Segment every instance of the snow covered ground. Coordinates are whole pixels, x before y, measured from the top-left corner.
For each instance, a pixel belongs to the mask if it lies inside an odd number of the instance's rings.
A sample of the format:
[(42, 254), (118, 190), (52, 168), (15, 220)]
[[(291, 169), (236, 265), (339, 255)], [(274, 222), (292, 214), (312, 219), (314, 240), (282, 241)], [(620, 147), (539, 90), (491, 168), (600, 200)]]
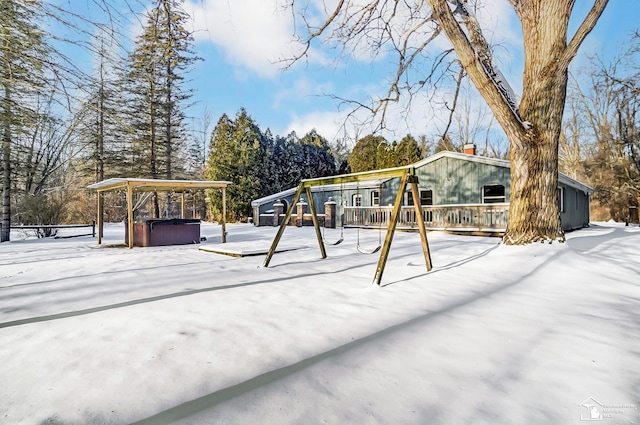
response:
[[(108, 225), (103, 247), (90, 237), (38, 241), (15, 232), (10, 243), (0, 244), (0, 424), (474, 424), (579, 424), (590, 418), (611, 424), (640, 424), (640, 228), (601, 222), (589, 228), (568, 234), (568, 243), (507, 248), (495, 238), (463, 236), (434, 232), (428, 234), (435, 269), (426, 272), (418, 233), (396, 234), (381, 287), (371, 286), (379, 254), (365, 255), (356, 252), (356, 230), (347, 229), (343, 244), (327, 247), (328, 259), (321, 259), (312, 228), (287, 228), (281, 243), (304, 248), (275, 255), (269, 268), (262, 267), (264, 255), (237, 258), (201, 251), (196, 245), (127, 249), (107, 246), (124, 241), (124, 225)], [(267, 249), (277, 229), (244, 225), (229, 225), (229, 246), (249, 250)], [(220, 227), (204, 223), (205, 245), (220, 245)], [(378, 242), (378, 231), (360, 231), (363, 248), (372, 249)], [(339, 233), (333, 230), (326, 237), (335, 241)]]

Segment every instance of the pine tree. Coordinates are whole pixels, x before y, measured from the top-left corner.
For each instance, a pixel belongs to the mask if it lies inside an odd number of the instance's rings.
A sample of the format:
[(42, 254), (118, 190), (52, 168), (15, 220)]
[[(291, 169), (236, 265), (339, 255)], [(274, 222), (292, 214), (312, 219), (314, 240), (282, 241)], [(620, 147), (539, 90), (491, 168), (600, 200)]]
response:
[(377, 163), (378, 147), (381, 143), (386, 143), (386, 140), (381, 136), (368, 135), (357, 141), (348, 159), (348, 163), (352, 172), (360, 172), (374, 170), (380, 168)]
[(298, 141), (302, 149), (302, 161), (304, 165), (303, 169), (302, 178), (305, 179), (321, 177), (333, 175), (337, 174), (336, 160), (331, 152), (331, 148), (327, 140), (323, 136), (319, 135), (315, 129), (313, 129)]
[(411, 135), (407, 134), (399, 143), (396, 148), (396, 153), (397, 161), (396, 166), (404, 166), (412, 164), (418, 161), (422, 158), (420, 152), (420, 148), (415, 138)]
[[(144, 32), (138, 37), (134, 51), (130, 56), (131, 70), (128, 76), (132, 98), (132, 115), (135, 119), (136, 134), (133, 141), (131, 159), (135, 164), (145, 163), (146, 167), (140, 169), (140, 173), (146, 177), (171, 179), (181, 172), (179, 165), (184, 161), (176, 160), (182, 152), (186, 137), (184, 118), (182, 108), (191, 96), (191, 92), (184, 88), (184, 75), (198, 58), (193, 53), (191, 47), (193, 40), (191, 33), (186, 30), (185, 25), (189, 17), (181, 8), (181, 0), (157, 0), (154, 8), (148, 13)], [(160, 216), (158, 197), (154, 193), (153, 202), (154, 216)], [(167, 201), (167, 214), (170, 209), (170, 197)]]
[[(227, 189), (227, 215), (229, 220), (245, 220), (251, 213), (251, 200), (260, 198), (261, 178), (261, 158), (265, 153), (261, 145), (262, 136), (258, 126), (243, 107), (232, 121), (225, 113), (219, 120), (212, 134), (207, 165), (206, 178), (213, 180), (221, 180), (234, 182)], [(210, 193), (210, 197), (213, 215), (219, 216), (222, 210), (221, 197), (219, 193), (214, 191)]]
[(0, 233), (0, 242), (10, 241), (13, 149), (17, 136), (26, 131), (37, 115), (33, 103), (34, 96), (44, 87), (44, 64), (49, 50), (43, 34), (39, 29), (37, 23), (39, 19), (37, 5), (31, 2), (8, 0), (2, 0), (0, 8), (0, 125), (2, 161), (1, 160), (3, 193), (2, 200), (2, 229)]

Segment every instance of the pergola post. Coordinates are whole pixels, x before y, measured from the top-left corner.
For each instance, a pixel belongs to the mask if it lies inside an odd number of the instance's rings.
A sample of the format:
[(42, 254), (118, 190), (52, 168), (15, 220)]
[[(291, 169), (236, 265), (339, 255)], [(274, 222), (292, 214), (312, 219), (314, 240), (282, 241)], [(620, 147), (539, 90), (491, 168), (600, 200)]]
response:
[(226, 243), (226, 187), (221, 187), (222, 193), (222, 232), (221, 239), (222, 243)]
[(127, 225), (128, 231), (128, 245), (129, 249), (133, 249), (133, 243), (134, 239), (133, 232), (133, 190), (132, 186), (129, 181), (127, 184), (127, 201), (128, 221)]
[(104, 198), (102, 191), (97, 191), (97, 223), (98, 229), (97, 233), (98, 239), (98, 245), (102, 243), (103, 232)]

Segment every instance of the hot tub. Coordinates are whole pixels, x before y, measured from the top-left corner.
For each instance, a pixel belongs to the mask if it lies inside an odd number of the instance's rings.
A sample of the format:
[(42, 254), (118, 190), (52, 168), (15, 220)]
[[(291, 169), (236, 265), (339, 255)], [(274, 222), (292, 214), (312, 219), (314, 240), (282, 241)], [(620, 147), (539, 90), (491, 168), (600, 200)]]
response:
[[(175, 219), (149, 219), (139, 222), (133, 223), (133, 245), (142, 247), (192, 244), (200, 243), (200, 219)], [(128, 240), (128, 230), (125, 222), (125, 244)]]

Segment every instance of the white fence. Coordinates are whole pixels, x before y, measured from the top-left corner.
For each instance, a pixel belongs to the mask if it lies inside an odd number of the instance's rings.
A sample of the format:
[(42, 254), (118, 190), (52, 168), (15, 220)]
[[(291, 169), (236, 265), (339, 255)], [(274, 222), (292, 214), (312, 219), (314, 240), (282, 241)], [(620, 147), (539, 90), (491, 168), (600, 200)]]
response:
[[(471, 230), (486, 231), (505, 231), (507, 223), (509, 203), (495, 203), (491, 204), (469, 204), (426, 206), (422, 206), (422, 213), (425, 225), (429, 229)], [(394, 207), (375, 206), (377, 207), (344, 207), (343, 226), (376, 227), (387, 227)], [(402, 206), (396, 226), (401, 229), (417, 228), (416, 213), (413, 206)]]

